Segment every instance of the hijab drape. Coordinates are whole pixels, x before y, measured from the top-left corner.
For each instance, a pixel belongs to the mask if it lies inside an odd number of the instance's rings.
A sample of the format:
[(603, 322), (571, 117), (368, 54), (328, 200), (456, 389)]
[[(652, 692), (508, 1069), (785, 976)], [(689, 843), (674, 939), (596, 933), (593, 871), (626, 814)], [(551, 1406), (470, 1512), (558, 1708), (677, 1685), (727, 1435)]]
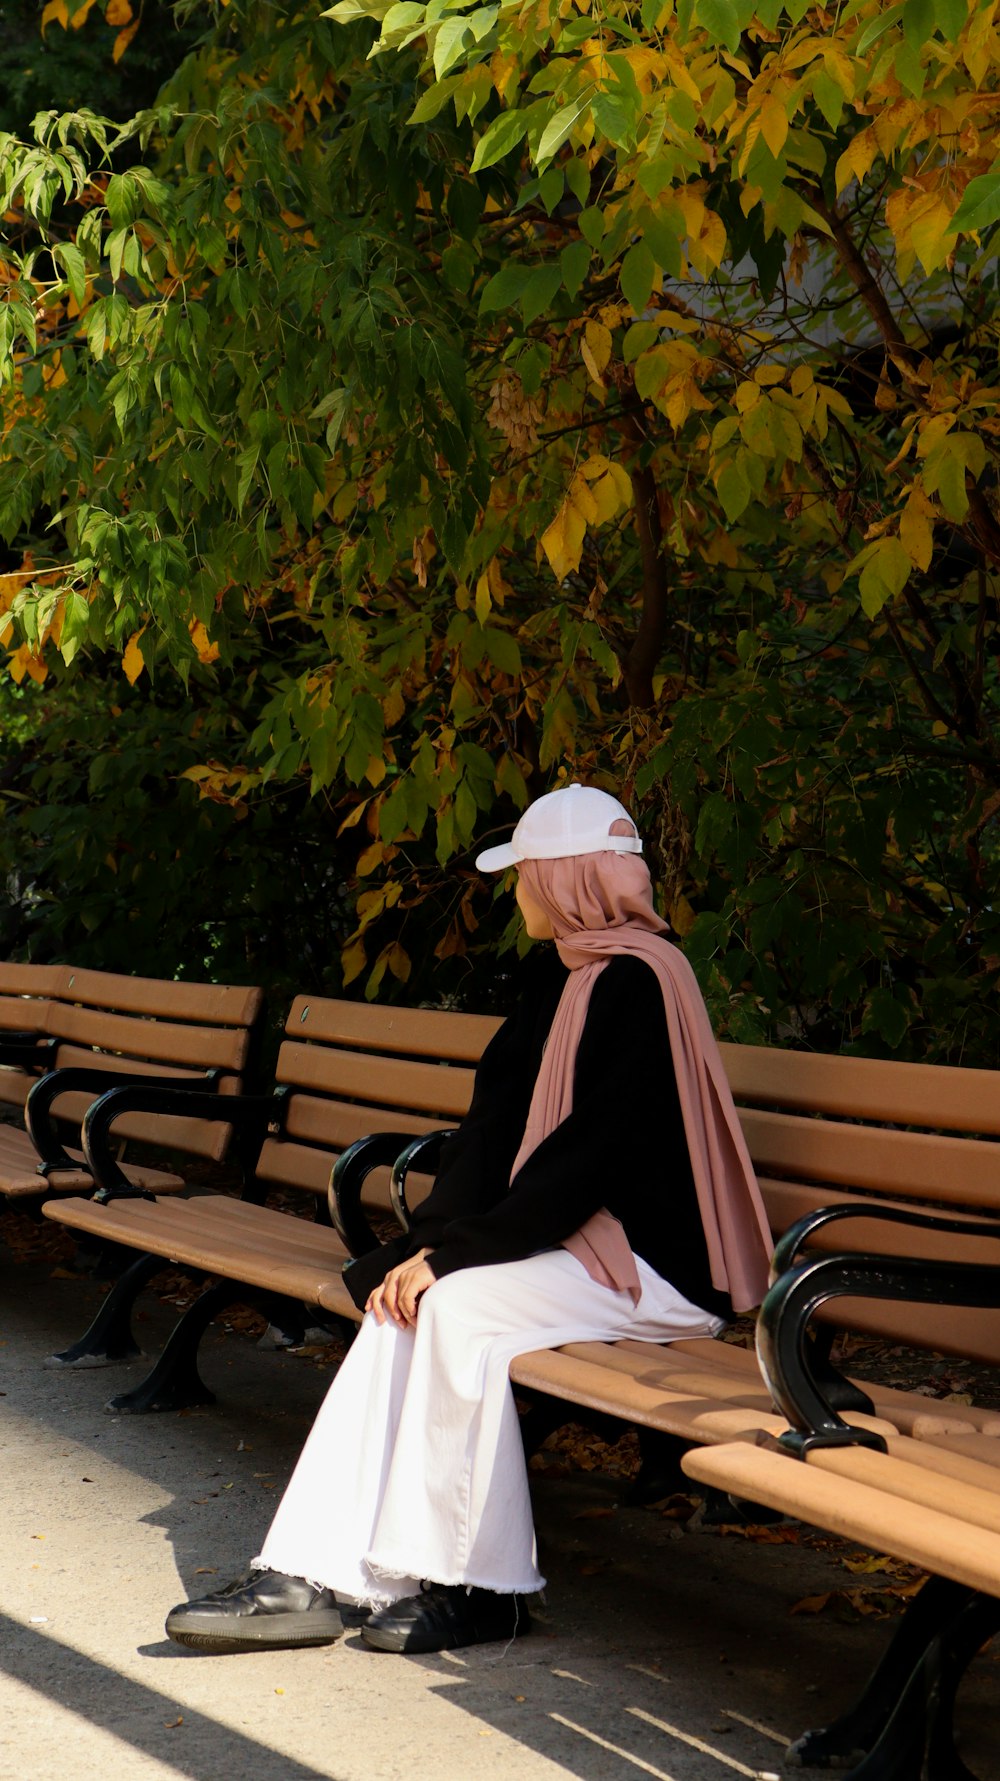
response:
[[(758, 1304), (766, 1288), (771, 1241), (767, 1218), (720, 1054), (694, 972), (680, 951), (662, 938), (667, 925), (655, 914), (648, 868), (638, 855), (604, 851), (562, 859), (521, 861), (518, 868), (524, 884), (551, 921), (558, 954), (571, 972), (560, 998), (533, 1093), (523, 1141), (513, 1165), (511, 1180), (534, 1150), (572, 1111), (576, 1054), (596, 979), (613, 956), (628, 955), (643, 959), (655, 973), (663, 995), (671, 1053), (714, 1288), (728, 1293), (737, 1313)], [(564, 1245), (599, 1283), (640, 1296), (638, 1272), (624, 1229), (608, 1211), (598, 1211)]]

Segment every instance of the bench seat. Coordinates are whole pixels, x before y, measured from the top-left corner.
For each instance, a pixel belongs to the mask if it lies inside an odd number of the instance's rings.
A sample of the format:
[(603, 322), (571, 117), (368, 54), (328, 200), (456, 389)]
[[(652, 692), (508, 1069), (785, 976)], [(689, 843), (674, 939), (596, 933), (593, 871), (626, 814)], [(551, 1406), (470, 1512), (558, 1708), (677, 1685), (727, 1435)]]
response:
[[(0, 1106), (7, 1116), (0, 1124), (0, 1197), (22, 1202), (90, 1191), (95, 1183), (84, 1153), (72, 1146), (94, 1097), (113, 1084), (139, 1080), (160, 1082), (172, 1089), (210, 1090), (221, 1097), (240, 1093), (264, 1005), (259, 988), (141, 978), (62, 965), (36, 966), (0, 962)], [(176, 1112), (160, 1117), (135, 1116), (122, 1122), (116, 1138), (219, 1162), (228, 1154), (233, 1136), (229, 1121), (186, 1118)], [(185, 1185), (181, 1173), (131, 1160), (121, 1166), (128, 1184), (142, 1192), (173, 1193)]]
[[(51, 1170), (42, 1182), (38, 1173), (38, 1154), (27, 1133), (13, 1126), (0, 1124), (0, 1195), (11, 1200), (38, 1198), (40, 1192), (80, 1194), (89, 1190), (94, 1183), (82, 1152), (68, 1146), (66, 1154), (80, 1166), (72, 1169)], [(180, 1191), (186, 1185), (182, 1176), (139, 1164), (123, 1163), (122, 1168), (131, 1185), (143, 1191), (164, 1194)]]
[(120, 1243), (206, 1274), (234, 1280), (263, 1291), (278, 1293), (323, 1308), (338, 1316), (358, 1316), (341, 1276), (348, 1253), (334, 1231), (311, 1220), (223, 1195), (200, 1194), (172, 1201), (114, 1201), (102, 1206), (83, 1198), (59, 1203), (59, 1222), (110, 1243)]
[(1000, 1597), (1000, 1475), (992, 1489), (924, 1469), (920, 1443), (908, 1441), (902, 1451), (885, 1455), (859, 1448), (813, 1450), (804, 1463), (780, 1451), (768, 1450), (749, 1439), (690, 1451), (682, 1460), (683, 1471), (697, 1482), (740, 1495), (835, 1534), (846, 1537), (970, 1587)]

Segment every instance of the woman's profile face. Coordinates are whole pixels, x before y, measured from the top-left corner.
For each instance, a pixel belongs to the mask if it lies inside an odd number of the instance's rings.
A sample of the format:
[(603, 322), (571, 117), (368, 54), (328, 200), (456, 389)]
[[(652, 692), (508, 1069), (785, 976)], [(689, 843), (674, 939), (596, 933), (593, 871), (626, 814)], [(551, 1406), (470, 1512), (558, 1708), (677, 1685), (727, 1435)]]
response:
[(516, 899), (523, 918), (526, 931), (529, 937), (536, 940), (551, 940), (554, 936), (550, 920), (543, 909), (534, 899), (519, 873), (516, 883)]

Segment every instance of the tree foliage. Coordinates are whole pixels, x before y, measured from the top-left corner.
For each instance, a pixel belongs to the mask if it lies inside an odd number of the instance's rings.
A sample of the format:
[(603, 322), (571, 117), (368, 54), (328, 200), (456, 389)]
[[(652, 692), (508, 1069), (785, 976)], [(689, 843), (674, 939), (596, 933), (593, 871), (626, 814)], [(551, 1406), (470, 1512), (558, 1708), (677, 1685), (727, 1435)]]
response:
[(998, 390), (995, 233), (1000, 214), (1000, 9), (994, 0), (861, 0), (836, 12), (805, 4), (564, 0), (481, 6), (349, 0), (335, 7), (189, 3), (177, 11), (201, 36), (146, 111), (116, 127), (85, 110), (39, 116), (28, 139), (0, 135), (2, 455), (0, 527), (21, 565), (0, 582), (0, 634), (13, 678), (48, 718), (106, 681), (105, 656), (154, 712), (177, 683), (222, 714), (198, 760), (177, 752), (170, 772), (216, 810), (298, 809), (310, 793), (356, 912), (342, 952), (343, 982), (423, 994), (436, 957), (456, 983), (499, 920), (469, 865), (471, 842), (565, 773), (622, 785), (646, 823), (665, 903), (729, 1032), (987, 1059), (997, 1044), (988, 1008), (1000, 977), (997, 857)]

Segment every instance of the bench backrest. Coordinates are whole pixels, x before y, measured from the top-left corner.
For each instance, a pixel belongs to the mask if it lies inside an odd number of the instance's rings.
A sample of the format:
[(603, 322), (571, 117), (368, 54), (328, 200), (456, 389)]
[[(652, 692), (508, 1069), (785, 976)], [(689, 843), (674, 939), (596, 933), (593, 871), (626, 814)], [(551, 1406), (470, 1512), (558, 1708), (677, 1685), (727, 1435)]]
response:
[[(277, 1064), (276, 1080), (291, 1091), (282, 1135), (266, 1139), (257, 1169), (258, 1178), (270, 1184), (304, 1188), (325, 1197), (333, 1162), (350, 1144), (370, 1133), (397, 1130), (416, 1136), (459, 1121), (469, 1106), (477, 1060), (499, 1023), (495, 1018), (440, 1010), (403, 1009), (299, 995), (291, 1007)], [(369, 1199), (388, 1206), (385, 1171), (373, 1178)]]
[[(220, 1071), (219, 1093), (236, 1093), (241, 1089), (254, 1027), (263, 1007), (262, 992), (256, 988), (150, 979), (65, 966), (37, 966), (0, 963), (0, 1032), (23, 1030), (56, 1042), (55, 1066), (97, 1067), (112, 1076), (135, 1074), (161, 1076), (167, 1081), (194, 1080), (210, 1068)], [(118, 1135), (216, 1159), (224, 1155), (232, 1132), (228, 1124), (137, 1114), (122, 1119), (116, 1128)], [(38, 1072), (10, 1067), (0, 1069), (0, 1103), (21, 1109)], [(59, 1118), (79, 1122), (94, 1095), (74, 1092), (59, 1097), (54, 1107)]]
[[(997, 1240), (921, 1231), (876, 1220), (850, 1220), (827, 1228), (816, 1240), (826, 1250), (879, 1252), (1000, 1265), (1000, 1075), (988, 1070), (865, 1059), (724, 1043), (721, 1050), (776, 1237), (807, 1211), (836, 1202), (889, 1203), (997, 1221)], [(1000, 1312), (844, 1299), (829, 1307), (829, 1320), (909, 1343), (1000, 1362)]]

